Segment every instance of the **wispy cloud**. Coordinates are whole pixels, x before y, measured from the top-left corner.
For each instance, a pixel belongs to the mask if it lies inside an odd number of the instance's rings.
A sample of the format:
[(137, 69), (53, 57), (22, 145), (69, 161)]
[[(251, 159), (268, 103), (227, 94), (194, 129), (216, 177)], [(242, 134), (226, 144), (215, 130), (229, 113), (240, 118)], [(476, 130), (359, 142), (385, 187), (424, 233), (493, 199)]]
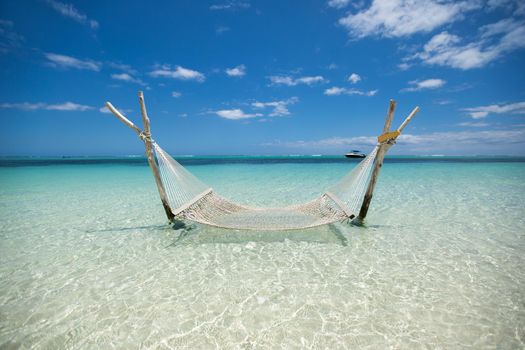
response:
[(0, 20), (0, 53), (6, 53), (20, 46), (24, 40), (24, 37), (14, 31), (14, 24), (12, 21), (4, 20)]
[(410, 0), (390, 0), (386, 1), (378, 0), (374, 0), (369, 8), (363, 10), (340, 19), (339, 23), (347, 29), (351, 37), (356, 38), (362, 38), (368, 36), (399, 37), (409, 36), (419, 32), (429, 32), (445, 24), (450, 23), (462, 18), (464, 12), (478, 8), (482, 5), (476, 1), (450, 1), (446, 2), (437, 0), (416, 1)]
[(524, 3), (518, 0), (519, 1), (513, 0), (487, 0), (486, 4), (489, 11), (492, 11), (499, 8), (505, 8), (503, 9), (508, 10), (512, 11), (514, 9), (519, 10), (520, 6), (523, 7)]
[(475, 107), (465, 108), (461, 110), (468, 112), (471, 118), (476, 119), (481, 119), (486, 117), (490, 114), (525, 114), (525, 100), (524, 102), (520, 102), (508, 104), (503, 104), (499, 105), (495, 104), (491, 105)]
[(157, 65), (154, 70), (149, 73), (150, 76), (155, 77), (162, 77), (171, 78), (179, 80), (192, 80), (200, 82), (204, 82), (205, 78), (204, 74), (195, 70), (185, 68), (181, 66), (177, 66), (173, 69), (168, 65)]
[(259, 109), (263, 109), (268, 107), (272, 107), (272, 111), (268, 116), (272, 117), (285, 116), (290, 115), (290, 111), (288, 110), (288, 106), (296, 103), (300, 100), (296, 97), (293, 97), (286, 100), (275, 101), (267, 102), (261, 102), (257, 101), (252, 103), (252, 107)]
[(525, 129), (519, 129), (487, 130), (472, 130), (462, 131), (440, 132), (418, 135), (401, 135), (398, 140), (400, 145), (412, 146), (412, 149), (423, 151), (428, 150), (440, 150), (458, 152), (458, 150), (469, 150), (477, 154), (486, 152), (491, 153), (495, 151), (500, 147), (508, 145), (525, 144)]
[(247, 1), (233, 0), (229, 0), (231, 1), (226, 1), (214, 4), (209, 7), (209, 9), (213, 11), (224, 10), (238, 10), (247, 9), (251, 7), (251, 4)]
[(74, 69), (85, 70), (100, 71), (102, 64), (99, 62), (87, 59), (83, 60), (69, 56), (53, 53), (45, 53), (44, 55), (48, 62), (46, 63), (49, 65), (56, 68), (67, 69)]
[(173, 91), (171, 95), (172, 97), (176, 98), (180, 98), (182, 95), (182, 93), (177, 91)]
[(438, 79), (434, 78), (433, 79), (419, 80), (414, 80), (409, 82), (410, 87), (405, 88), (400, 91), (408, 91), (406, 92), (425, 90), (432, 89), (436, 89), (441, 87), (446, 84), (446, 81), (442, 79)]
[(105, 66), (106, 65), (110, 68), (111, 68), (126, 72), (131, 75), (133, 75), (137, 74), (137, 71), (129, 65), (127, 64), (123, 64), (118, 62), (114, 62), (108, 61), (110, 62), (105, 62)]
[[(416, 153), (429, 152), (445, 152), (453, 154), (464, 153), (475, 153), (473, 154), (503, 152), (510, 146), (512, 147), (518, 144), (525, 144), (525, 128), (497, 130), (470, 130), (460, 131), (440, 132), (416, 135), (410, 134), (403, 134), (398, 137), (396, 148)], [(264, 146), (275, 147), (273, 146), (295, 149), (301, 149), (311, 151), (319, 151), (340, 153), (346, 151), (350, 148), (356, 148), (361, 147), (365, 148), (372, 147), (377, 143), (377, 136), (359, 136), (350, 138), (338, 137), (333, 137), (316, 140), (276, 141), (264, 143)]]
[(489, 124), (485, 122), (463, 122), (458, 124), (459, 126), (470, 127), (485, 127), (489, 126)]
[(350, 0), (329, 0), (327, 4), (331, 7), (340, 9), (346, 7), (350, 2)]
[(92, 29), (96, 29), (99, 27), (99, 23), (96, 20), (90, 19), (84, 14), (77, 9), (71, 4), (65, 3), (59, 1), (53, 0), (46, 0), (46, 3), (52, 7), (56, 11), (62, 15), (71, 19), (72, 19), (81, 24), (89, 26)]
[(342, 149), (349, 146), (374, 146), (377, 142), (377, 137), (371, 136), (362, 136), (346, 138), (342, 137), (337, 137), (333, 137), (316, 140), (307, 140), (285, 141), (274, 141), (262, 144), (265, 146), (281, 146), (286, 148), (323, 149), (323, 150), (330, 149)]
[(447, 105), (452, 103), (454, 101), (447, 99), (437, 99), (439, 100), (434, 100), (433, 103), (439, 105)]
[(268, 78), (272, 85), (284, 85), (289, 86), (304, 85), (308, 85), (308, 86), (316, 84), (329, 82), (322, 76), (305, 76), (296, 78), (289, 76), (269, 76)]
[(348, 81), (349, 81), (354, 84), (358, 83), (357, 82), (361, 81), (361, 77), (357, 73), (353, 73), (348, 77)]
[(85, 111), (93, 109), (93, 107), (85, 105), (75, 103), (71, 102), (67, 102), (59, 104), (35, 103), (24, 102), (22, 103), (4, 103), (0, 104), (0, 108), (9, 109), (15, 109), (28, 111), (41, 110), (66, 111)]
[(222, 34), (231, 30), (232, 29), (226, 26), (220, 26), (218, 27), (217, 27), (215, 31), (217, 32), (215, 33), (219, 35)]
[(126, 82), (136, 83), (142, 85), (146, 85), (141, 79), (134, 77), (131, 75), (127, 73), (120, 73), (116, 74), (111, 74), (111, 77), (112, 79)]
[(257, 117), (263, 116), (263, 114), (257, 113), (245, 113), (243, 110), (239, 109), (228, 109), (224, 110), (220, 110), (212, 112), (222, 118), (232, 120), (236, 120), (249, 119)]
[(328, 96), (346, 95), (350, 95), (371, 96), (375, 96), (378, 91), (379, 90), (362, 91), (357, 89), (351, 88), (336, 87), (332, 87), (325, 90), (324, 94)]
[(409, 69), (412, 66), (408, 63), (404, 62), (397, 65), (397, 66), (400, 70), (404, 71)]
[(519, 49), (525, 48), (525, 21), (509, 18), (507, 18), (480, 28), (477, 40), (465, 44), (463, 39), (458, 36), (445, 31), (432, 37), (430, 41), (425, 45), (422, 51), (409, 58), (421, 60), (424, 64), (445, 66), (465, 70), (482, 67), (495, 60), (502, 57), (506, 54)]
[(229, 68), (225, 70), (225, 71), (228, 76), (237, 77), (244, 77), (242, 76), (246, 75), (246, 69), (245, 65), (241, 64), (233, 68)]

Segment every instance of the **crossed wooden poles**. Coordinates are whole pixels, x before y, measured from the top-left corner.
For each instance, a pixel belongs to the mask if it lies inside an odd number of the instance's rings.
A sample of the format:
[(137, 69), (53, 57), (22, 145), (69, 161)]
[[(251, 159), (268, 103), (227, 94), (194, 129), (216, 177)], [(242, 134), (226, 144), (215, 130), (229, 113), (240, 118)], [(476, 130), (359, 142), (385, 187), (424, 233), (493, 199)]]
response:
[[(406, 126), (419, 111), (419, 107), (415, 107), (409, 115), (397, 129), (393, 131), (389, 131), (392, 123), (396, 104), (395, 100), (390, 100), (390, 103), (382, 133), (378, 138), (379, 147), (374, 162), (374, 166), (370, 179), (357, 220), (362, 222), (366, 216), (373, 196), (373, 192), (386, 154), (390, 147), (394, 145), (397, 138)], [(142, 120), (144, 125), (144, 130), (142, 130), (129, 120), (109, 102), (106, 102), (106, 107), (120, 120), (126, 125), (135, 131), (139, 137), (145, 144), (147, 160), (152, 170), (161, 200), (167, 217), (169, 221), (173, 221), (175, 216), (169, 205), (166, 193), (154, 155), (151, 134), (150, 122), (145, 105), (143, 92), (139, 90), (139, 101), (141, 109)]]
[(378, 142), (380, 145), (374, 162), (374, 166), (368, 187), (364, 197), (363, 202), (358, 217), (357, 217), (359, 221), (363, 221), (367, 214), (371, 200), (373, 196), (373, 192), (386, 154), (390, 147), (394, 145), (397, 138), (411, 120), (419, 111), (419, 107), (415, 107), (409, 115), (395, 131), (389, 131), (393, 120), (394, 113), (396, 106), (396, 101), (391, 99), (382, 133), (378, 138)]
[(154, 156), (151, 135), (150, 121), (147, 112), (144, 100), (144, 96), (142, 91), (139, 91), (138, 95), (141, 109), (142, 120), (144, 125), (144, 130), (142, 130), (129, 120), (113, 106), (110, 102), (106, 102), (106, 107), (119, 119), (126, 125), (135, 131), (139, 137), (144, 142), (146, 149), (146, 154), (149, 165), (152, 170), (160, 197), (167, 217), (170, 222), (174, 220), (175, 216), (170, 207), (169, 204), (165, 188), (161, 179), (160, 172)]

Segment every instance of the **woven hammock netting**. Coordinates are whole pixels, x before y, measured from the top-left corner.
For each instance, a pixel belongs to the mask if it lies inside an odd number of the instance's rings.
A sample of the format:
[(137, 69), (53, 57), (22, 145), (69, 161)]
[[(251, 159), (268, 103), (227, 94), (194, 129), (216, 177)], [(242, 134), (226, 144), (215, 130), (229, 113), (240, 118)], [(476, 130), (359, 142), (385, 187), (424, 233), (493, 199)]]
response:
[(171, 210), (180, 219), (185, 219), (217, 227), (233, 229), (266, 230), (285, 230), (309, 228), (354, 218), (357, 214), (363, 200), (379, 145), (351, 171), (337, 183), (324, 192), (321, 196), (303, 204), (277, 208), (259, 208), (234, 203), (218, 195), (212, 188), (201, 181), (187, 170), (159, 146), (153, 143), (163, 183)]

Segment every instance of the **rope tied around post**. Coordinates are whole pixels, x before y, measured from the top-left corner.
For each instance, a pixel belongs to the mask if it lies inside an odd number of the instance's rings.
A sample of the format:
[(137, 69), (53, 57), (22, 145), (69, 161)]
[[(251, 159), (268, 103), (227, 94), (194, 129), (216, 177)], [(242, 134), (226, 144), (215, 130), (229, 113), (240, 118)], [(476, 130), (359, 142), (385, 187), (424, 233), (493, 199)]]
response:
[(144, 131), (143, 131), (138, 134), (139, 139), (146, 143), (146, 142), (155, 143), (154, 139), (151, 137), (151, 133), (148, 133)]
[(415, 107), (409, 115), (398, 128), (397, 130), (389, 131), (393, 118), (396, 102), (391, 100), (382, 134), (378, 138), (379, 149), (378, 154), (374, 162), (374, 168), (372, 172), (370, 180), (368, 184), (368, 188), (365, 194), (358, 217), (358, 221), (362, 222), (367, 214), (379, 173), (383, 164), (384, 157), (391, 146), (393, 146), (403, 130), (410, 121), (419, 111), (419, 107)]
[(108, 102), (106, 104), (107, 108), (126, 125), (136, 132), (140, 140), (144, 142), (147, 159), (153, 174), (164, 210), (169, 221), (183, 219), (223, 228), (242, 229), (281, 230), (309, 228), (348, 219), (360, 222), (366, 217), (376, 183), (386, 153), (396, 142), (403, 130), (418, 111), (417, 106), (396, 130), (390, 131), (396, 102), (391, 100), (384, 127), (373, 150), (351, 171), (337, 183), (329, 188), (324, 194), (306, 203), (278, 208), (260, 208), (237, 204), (222, 197), (194, 176), (167, 153), (158, 146), (151, 136), (150, 120), (147, 114), (143, 93), (139, 91), (139, 101), (144, 129), (139, 128)]

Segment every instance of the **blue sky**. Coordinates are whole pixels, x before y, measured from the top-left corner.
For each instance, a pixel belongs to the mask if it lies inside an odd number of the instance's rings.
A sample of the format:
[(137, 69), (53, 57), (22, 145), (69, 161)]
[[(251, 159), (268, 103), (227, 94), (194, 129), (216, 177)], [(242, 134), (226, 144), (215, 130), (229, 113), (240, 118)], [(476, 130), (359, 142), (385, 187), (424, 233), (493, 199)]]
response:
[(110, 155), (143, 154), (143, 146), (132, 132), (100, 107), (109, 100), (140, 126), (137, 90), (144, 90), (155, 138), (160, 145), (173, 154), (339, 154), (355, 148), (368, 151), (381, 130), (390, 97), (398, 101), (394, 127), (417, 105), (422, 109), (390, 152), (394, 154), (436, 154), (459, 155), (488, 154), (525, 155), (525, 2), (513, 0), (414, 1), (404, 0), (372, 1), (325, 0), (313, 1), (266, 1), (244, 0), (142, 2), (138, 1), (84, 1), (29, 0), (0, 2), (0, 114), (3, 130), (0, 146), (0, 155)]

